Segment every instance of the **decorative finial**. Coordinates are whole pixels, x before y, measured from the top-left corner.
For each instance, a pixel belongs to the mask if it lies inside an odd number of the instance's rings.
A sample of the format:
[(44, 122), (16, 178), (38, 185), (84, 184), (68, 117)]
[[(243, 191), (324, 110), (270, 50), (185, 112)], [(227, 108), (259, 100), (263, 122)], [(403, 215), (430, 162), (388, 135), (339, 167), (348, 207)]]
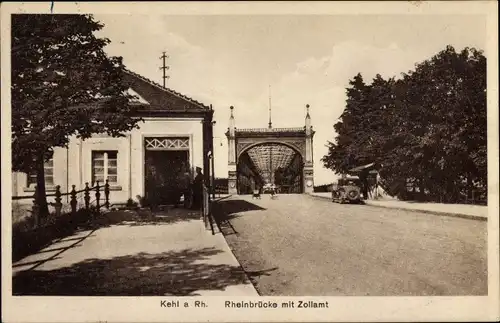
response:
[(230, 106), (230, 115), (232, 119), (233, 117), (233, 111), (234, 107), (232, 106)]
[(308, 104), (306, 104), (307, 113), (306, 116), (308, 118), (310, 118), (309, 111), (310, 105)]

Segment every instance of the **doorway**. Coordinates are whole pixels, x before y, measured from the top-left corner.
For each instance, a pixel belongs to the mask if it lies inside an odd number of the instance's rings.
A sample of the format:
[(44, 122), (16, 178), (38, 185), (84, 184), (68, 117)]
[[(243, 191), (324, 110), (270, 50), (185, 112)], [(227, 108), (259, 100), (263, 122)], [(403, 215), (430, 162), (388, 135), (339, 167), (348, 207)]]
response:
[(151, 202), (157, 205), (170, 205), (179, 203), (180, 198), (182, 195), (181, 184), (182, 186), (182, 174), (190, 170), (189, 159), (189, 151), (185, 150), (145, 150), (145, 197)]

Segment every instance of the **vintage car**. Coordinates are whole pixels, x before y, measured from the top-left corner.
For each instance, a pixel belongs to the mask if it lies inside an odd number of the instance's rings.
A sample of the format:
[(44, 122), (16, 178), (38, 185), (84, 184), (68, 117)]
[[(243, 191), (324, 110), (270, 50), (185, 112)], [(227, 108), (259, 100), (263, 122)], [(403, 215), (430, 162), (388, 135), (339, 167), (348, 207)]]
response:
[(332, 185), (332, 201), (342, 203), (363, 203), (361, 196), (361, 182), (357, 176), (352, 176), (350, 177), (345, 177), (338, 180), (338, 182)]

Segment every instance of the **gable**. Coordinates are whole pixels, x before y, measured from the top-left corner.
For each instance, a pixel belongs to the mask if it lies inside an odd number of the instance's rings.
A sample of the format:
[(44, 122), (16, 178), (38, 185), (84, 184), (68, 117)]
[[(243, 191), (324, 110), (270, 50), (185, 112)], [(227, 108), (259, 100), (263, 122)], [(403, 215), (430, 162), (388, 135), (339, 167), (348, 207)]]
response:
[(139, 94), (131, 88), (130, 87), (127, 91), (127, 94), (134, 96), (134, 99), (130, 100), (135, 104), (140, 104), (149, 105), (151, 104), (147, 101)]

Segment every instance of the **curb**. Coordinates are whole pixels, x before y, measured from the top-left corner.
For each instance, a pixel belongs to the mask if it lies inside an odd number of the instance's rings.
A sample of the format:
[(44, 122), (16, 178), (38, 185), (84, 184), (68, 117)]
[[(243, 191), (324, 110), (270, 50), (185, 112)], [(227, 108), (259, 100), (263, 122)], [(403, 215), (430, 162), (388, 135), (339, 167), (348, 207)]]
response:
[(226, 199), (231, 197), (233, 195), (228, 195), (226, 196), (217, 198), (211, 201), (212, 202), (218, 202)]
[(482, 221), (486, 221), (489, 219), (486, 217), (479, 216), (467, 214), (453, 213), (439, 211), (423, 210), (406, 208), (396, 207), (387, 206), (367, 203), (365, 205), (382, 208), (385, 208), (405, 211), (416, 212), (417, 212), (434, 215), (451, 217), (462, 218), (471, 220)]
[[(241, 269), (245, 276), (247, 284), (251, 285), (256, 295), (257, 296), (261, 296), (256, 287), (253, 283), (249, 277), (247, 273), (241, 264), (238, 260), (233, 251), (229, 245), (222, 230), (221, 229), (218, 222), (214, 220), (214, 225), (217, 227), (218, 231), (217, 233), (220, 234), (226, 246), (234, 260), (238, 265)], [(218, 202), (228, 198), (232, 196), (233, 195), (229, 195), (227, 196), (213, 200), (213, 202)]]
[[(436, 211), (416, 209), (407, 208), (394, 206), (390, 206), (375, 204), (370, 203), (370, 201), (364, 201), (364, 205), (375, 207), (405, 211), (422, 213), (434, 215), (443, 216), (462, 218), (471, 220), (482, 221), (486, 221), (489, 219), (486, 217), (467, 214), (453, 213), (448, 212)], [(330, 200), (329, 197), (313, 195), (309, 194), (311, 197), (326, 200)]]

